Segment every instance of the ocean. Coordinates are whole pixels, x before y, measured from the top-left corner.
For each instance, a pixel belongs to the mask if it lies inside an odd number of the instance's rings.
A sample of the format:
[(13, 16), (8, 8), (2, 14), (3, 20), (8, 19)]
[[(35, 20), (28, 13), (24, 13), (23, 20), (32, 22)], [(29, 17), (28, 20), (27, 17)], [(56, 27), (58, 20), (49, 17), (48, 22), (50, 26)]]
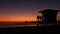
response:
[[(5, 28), (16, 27), (26, 27), (33, 26), (37, 26), (37, 23), (17, 23), (19, 22), (15, 23), (10, 23), (6, 22), (8, 23), (4, 22), (6, 23), (2, 22), (4, 23), (0, 23), (0, 28)], [(39, 24), (39, 26), (44, 26), (51, 25), (55, 25), (57, 24)], [(58, 24), (56, 25), (60, 25), (60, 23), (56, 23)]]

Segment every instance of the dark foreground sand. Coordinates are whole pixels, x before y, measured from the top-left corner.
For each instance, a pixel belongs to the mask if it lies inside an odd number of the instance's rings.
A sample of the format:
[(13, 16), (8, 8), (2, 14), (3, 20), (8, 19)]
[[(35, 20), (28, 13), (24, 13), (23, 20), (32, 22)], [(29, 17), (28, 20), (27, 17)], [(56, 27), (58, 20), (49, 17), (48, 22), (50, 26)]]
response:
[(35, 27), (37, 26), (33, 26), (29, 27), (31, 26), (27, 27), (20, 27), (8, 28), (0, 28), (1, 33), (4, 34), (2, 33), (6, 34), (5, 33), (9, 34), (13, 33), (16, 34), (20, 33), (18, 34), (23, 33), (35, 33), (48, 32), (58, 32), (59, 31), (60, 33), (60, 25), (53, 25), (49, 26), (41, 26)]

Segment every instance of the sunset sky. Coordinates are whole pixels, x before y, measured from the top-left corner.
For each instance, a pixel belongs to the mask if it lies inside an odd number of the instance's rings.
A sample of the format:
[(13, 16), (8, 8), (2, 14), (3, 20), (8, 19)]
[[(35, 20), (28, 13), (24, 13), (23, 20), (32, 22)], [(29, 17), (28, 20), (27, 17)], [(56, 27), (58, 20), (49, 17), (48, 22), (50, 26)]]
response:
[[(26, 21), (36, 21), (36, 17), (39, 10), (40, 11), (46, 9), (53, 9), (60, 10), (60, 0), (0, 0), (0, 22), (13, 22)], [(57, 14), (60, 15), (60, 13)], [(60, 19), (60, 18), (58, 19), (59, 21)]]

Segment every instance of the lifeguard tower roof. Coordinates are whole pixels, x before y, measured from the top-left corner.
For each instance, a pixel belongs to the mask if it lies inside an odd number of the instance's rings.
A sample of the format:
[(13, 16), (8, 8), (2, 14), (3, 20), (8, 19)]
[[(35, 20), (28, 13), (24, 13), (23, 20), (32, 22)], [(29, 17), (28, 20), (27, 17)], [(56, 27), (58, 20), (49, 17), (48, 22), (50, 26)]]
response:
[(50, 12), (54, 11), (55, 12), (60, 10), (49, 9), (45, 9), (46, 10), (39, 11), (38, 13), (46, 12), (49, 11), (47, 12), (51, 11)]

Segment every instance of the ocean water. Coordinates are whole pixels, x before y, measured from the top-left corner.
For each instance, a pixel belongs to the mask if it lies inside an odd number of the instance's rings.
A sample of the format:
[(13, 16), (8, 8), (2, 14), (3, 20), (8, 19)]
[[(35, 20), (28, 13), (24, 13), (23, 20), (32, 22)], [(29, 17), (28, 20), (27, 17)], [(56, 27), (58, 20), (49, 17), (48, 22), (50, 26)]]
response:
[(32, 26), (36, 26), (36, 23), (0, 23), (0, 28), (12, 27), (23, 27)]
[[(37, 23), (0, 23), (0, 28), (4, 28), (13, 27), (24, 27), (33, 26), (37, 26)], [(39, 26), (43, 26), (50, 25), (57, 25), (55, 24), (39, 24)], [(59, 25), (60, 25), (60, 23), (56, 23)]]

